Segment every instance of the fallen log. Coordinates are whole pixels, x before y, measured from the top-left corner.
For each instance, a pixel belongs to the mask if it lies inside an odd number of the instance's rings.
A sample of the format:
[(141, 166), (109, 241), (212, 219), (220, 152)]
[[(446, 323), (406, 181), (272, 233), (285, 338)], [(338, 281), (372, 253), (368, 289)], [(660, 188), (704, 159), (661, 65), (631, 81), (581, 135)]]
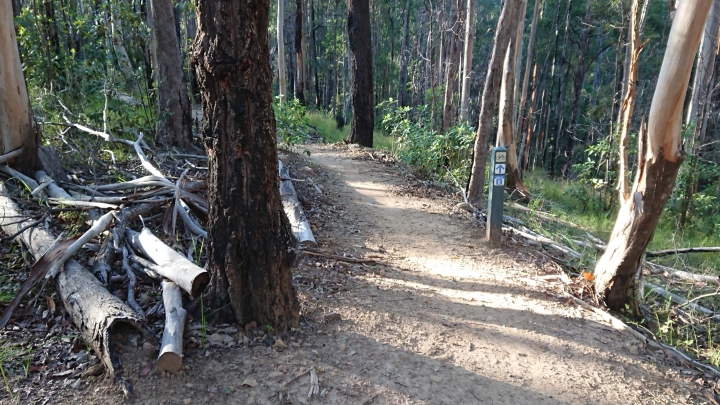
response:
[(648, 258), (653, 257), (659, 257), (678, 254), (697, 253), (720, 252), (720, 247), (690, 247), (688, 248), (668, 249), (657, 251), (647, 251), (644, 256)]
[(183, 334), (186, 315), (186, 311), (182, 305), (182, 297), (178, 285), (171, 281), (162, 280), (163, 296), (163, 302), (165, 310), (165, 325), (163, 333), (161, 347), (156, 366), (157, 371), (166, 371), (174, 374), (180, 371), (182, 364)]
[(696, 311), (704, 314), (710, 316), (716, 316), (715, 312), (711, 310), (697, 304), (689, 301), (682, 297), (678, 295), (668, 291), (660, 287), (646, 281), (645, 286), (649, 288), (656, 293), (664, 297), (669, 299), (673, 302), (682, 305), (686, 305)]
[(186, 291), (194, 298), (198, 297), (209, 283), (210, 277), (207, 271), (203, 269), (191, 262), (184, 256), (165, 244), (148, 230), (146, 227), (139, 233), (128, 229), (126, 232), (127, 239), (134, 249), (142, 253), (158, 265), (155, 270), (164, 277), (176, 283), (181, 288)]
[[(121, 381), (123, 371), (119, 356), (115, 353), (111, 339), (113, 331), (124, 326), (130, 326), (138, 330), (146, 340), (156, 341), (154, 334), (142, 321), (136, 313), (118, 298), (108, 292), (97, 279), (76, 260), (71, 259), (66, 262), (64, 267), (55, 278), (57, 290), (80, 333), (104, 364), (109, 375)], [(18, 237), (36, 259), (40, 261), (44, 255), (55, 243), (55, 239), (47, 230), (37, 228), (30, 232), (23, 232)], [(24, 223), (6, 224), (2, 218), (20, 215), (18, 208), (6, 194), (5, 186), (0, 183), (0, 209), (4, 215), (0, 215), (0, 224), (5, 232), (12, 233), (22, 227)]]
[(1, 172), (12, 178), (15, 178), (20, 181), (24, 183), (29, 190), (30, 190), (32, 195), (41, 194), (42, 197), (47, 195), (43, 190), (45, 187), (40, 188), (39, 184), (33, 179), (21, 173), (16, 171), (8, 166), (0, 166), (0, 172)]
[(647, 261), (643, 263), (650, 268), (650, 274), (655, 275), (666, 273), (672, 277), (695, 282), (709, 282), (720, 286), (720, 278), (716, 276), (705, 275), (692, 273), (672, 268)]
[(558, 243), (550, 239), (540, 235), (533, 235), (527, 232), (522, 231), (512, 227), (504, 226), (502, 230), (512, 231), (528, 239), (547, 244), (557, 250), (573, 258), (577, 258), (582, 257), (580, 253), (568, 247)]
[[(314, 237), (309, 223), (300, 205), (293, 185), (291, 180), (281, 180), (280, 185), (280, 192), (284, 209), (292, 228), (292, 232), (299, 243), (312, 247), (316, 247), (317, 243)], [(287, 166), (283, 165), (282, 161), (278, 160), (279, 168), (279, 174), (280, 178), (290, 178)]]
[(113, 216), (111, 212), (104, 215), (94, 223), (92, 227), (87, 231), (71, 245), (67, 249), (55, 265), (51, 268), (46, 277), (47, 278), (56, 276), (62, 267), (64, 263), (68, 261), (82, 246), (109, 228), (113, 221)]

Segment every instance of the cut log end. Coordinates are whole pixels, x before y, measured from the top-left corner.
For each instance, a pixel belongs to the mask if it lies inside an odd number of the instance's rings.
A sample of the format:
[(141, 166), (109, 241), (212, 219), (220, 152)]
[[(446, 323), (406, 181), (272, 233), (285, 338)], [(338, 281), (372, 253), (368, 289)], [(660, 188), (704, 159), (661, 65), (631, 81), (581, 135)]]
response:
[(206, 288), (210, 281), (210, 276), (208, 272), (198, 274), (192, 281), (192, 286), (190, 294), (193, 298), (198, 298)]
[(166, 371), (172, 374), (175, 374), (181, 370), (182, 364), (182, 356), (173, 351), (167, 351), (169, 352), (162, 353), (158, 359), (156, 365), (156, 370), (160, 372), (164, 372)]

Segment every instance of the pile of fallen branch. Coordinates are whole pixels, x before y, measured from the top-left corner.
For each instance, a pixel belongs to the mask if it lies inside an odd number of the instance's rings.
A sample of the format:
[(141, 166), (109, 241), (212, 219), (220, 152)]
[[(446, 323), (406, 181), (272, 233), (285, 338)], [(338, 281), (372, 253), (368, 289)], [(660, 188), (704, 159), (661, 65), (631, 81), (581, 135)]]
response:
[[(138, 275), (149, 277), (162, 285), (165, 322), (156, 369), (173, 373), (180, 371), (182, 366), (183, 332), (186, 317), (181, 290), (193, 298), (200, 296), (210, 280), (208, 272), (191, 261), (192, 250), (185, 256), (166, 244), (146, 227), (143, 217), (154, 217), (156, 212), (163, 216), (162, 227), (168, 235), (177, 235), (177, 217), (181, 219), (189, 239), (195, 244), (199, 238), (208, 238), (202, 224), (208, 217), (208, 201), (204, 193), (207, 188), (200, 174), (203, 169), (191, 164), (173, 182), (147, 158), (145, 151), (150, 149), (139, 134), (136, 141), (119, 140), (106, 133), (73, 124), (68, 121), (69, 125), (101, 137), (110, 142), (118, 142), (134, 149), (142, 167), (149, 175), (122, 182), (90, 185), (63, 175), (61, 170), (50, 170), (55, 176), (39, 170), (33, 178), (6, 166), (0, 167), (0, 172), (20, 187), (13, 193), (4, 183), (0, 183), (0, 225), (7, 236), (2, 239), (16, 239), (26, 247), (35, 260), (27, 280), (0, 319), (0, 328), (5, 327), (30, 289), (45, 278), (53, 280), (67, 310), (83, 337), (101, 360), (108, 375), (123, 381), (122, 365), (111, 341), (115, 329), (122, 323), (138, 330), (153, 346), (158, 340), (145, 322), (145, 314), (135, 298), (135, 289)], [(285, 210), (291, 222), (294, 234), (300, 243), (310, 246), (317, 245), (297, 198), (292, 181), (282, 179), (280, 189)], [(80, 235), (53, 234), (49, 220), (50, 215), (68, 210), (79, 211), (89, 228)], [(25, 215), (10, 196), (19, 192), (19, 188), (27, 189), (35, 207), (45, 212), (40, 218)], [(127, 297), (124, 302), (107, 290), (114, 268), (128, 278)], [(74, 256), (89, 251), (91, 246), (94, 257), (91, 271), (85, 267)], [(130, 229), (128, 224), (139, 218), (144, 224), (139, 232)], [(280, 178), (289, 178), (287, 167), (280, 163)], [(44, 167), (59, 166), (43, 160)], [(196, 178), (187, 175), (194, 167)], [(126, 393), (132, 392), (124, 383)]]
[[(720, 295), (720, 277), (702, 274), (672, 268), (655, 263), (647, 259), (677, 254), (705, 252), (720, 252), (719, 247), (696, 247), (660, 250), (655, 252), (647, 251), (636, 280), (638, 303), (666, 308), (667, 301), (675, 304), (669, 309), (677, 323), (683, 323), (691, 327), (710, 327), (708, 322), (715, 324), (720, 318), (720, 313), (697, 302), (701, 299)], [(521, 220), (505, 216), (503, 230), (511, 234), (516, 234), (527, 240), (528, 244), (558, 252), (553, 254), (547, 252), (542, 254), (564, 268), (576, 272), (574, 281), (567, 277), (562, 278), (565, 293), (577, 303), (587, 307), (609, 319), (610, 323), (629, 333), (647, 344), (660, 349), (685, 364), (691, 365), (719, 376), (720, 372), (706, 364), (693, 360), (677, 349), (663, 343), (648, 329), (636, 330), (597, 307), (599, 304), (592, 292), (592, 283), (588, 283), (585, 277), (592, 279), (591, 273), (594, 266), (591, 254), (584, 254), (575, 249), (585, 249), (591, 253), (603, 253), (607, 245), (598, 238), (585, 231), (585, 237), (576, 239), (567, 239), (567, 243), (560, 242), (531, 230)], [(690, 283), (695, 293), (704, 289), (711, 291), (705, 294), (699, 294), (689, 300), (659, 285), (664, 278), (666, 285), (673, 283)], [(556, 217), (551, 214), (529, 209), (516, 203), (511, 203), (512, 208), (549, 221), (558, 222), (576, 229), (581, 227)], [(653, 293), (662, 298), (665, 302), (650, 302), (646, 293)], [(584, 259), (589, 272), (573, 264)], [(474, 217), (478, 218), (485, 214), (476, 212)], [(649, 282), (646, 278), (657, 278), (658, 281)]]

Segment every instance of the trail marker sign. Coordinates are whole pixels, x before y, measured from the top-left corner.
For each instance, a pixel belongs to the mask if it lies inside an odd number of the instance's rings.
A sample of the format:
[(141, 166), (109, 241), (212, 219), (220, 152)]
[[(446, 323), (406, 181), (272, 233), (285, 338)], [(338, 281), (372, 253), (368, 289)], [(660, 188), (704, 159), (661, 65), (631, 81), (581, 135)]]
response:
[(490, 166), (494, 171), (491, 173), (492, 183), (489, 187), (489, 194), (486, 229), (486, 238), (493, 244), (499, 245), (501, 241), (503, 212), (504, 190), (507, 168), (507, 149), (503, 147), (496, 147), (491, 150), (491, 159)]

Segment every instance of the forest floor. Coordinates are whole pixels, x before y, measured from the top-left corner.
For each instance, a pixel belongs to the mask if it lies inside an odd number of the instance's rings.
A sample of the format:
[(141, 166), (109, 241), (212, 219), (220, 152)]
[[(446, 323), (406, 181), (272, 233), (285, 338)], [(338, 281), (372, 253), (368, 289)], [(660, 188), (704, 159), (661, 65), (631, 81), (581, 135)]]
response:
[[(424, 183), (393, 164), (384, 152), (342, 145), (307, 145), (312, 155), (305, 160), (293, 155), (290, 174), (296, 178), (309, 177), (324, 190), (321, 195), (303, 181), (295, 184), (322, 252), (349, 260), (303, 255), (293, 275), (302, 306), (301, 323), (278, 341), (258, 330), (246, 332), (235, 325), (207, 325), (206, 336), (209, 345), (187, 349), (183, 374), (171, 377), (141, 371), (148, 370), (141, 346), (133, 337), (125, 338), (125, 375), (134, 385), (134, 395), (124, 401), (116, 383), (98, 376), (67, 383), (49, 397), (37, 386), (24, 393), (22, 403), (85, 404), (127, 403), (138, 404), (660, 404), (708, 403), (715, 379), (644, 346), (632, 336), (614, 328), (598, 315), (568, 300), (559, 279), (562, 270), (539, 251), (516, 236), (504, 235), (502, 246), (492, 247), (484, 240), (484, 230), (466, 211), (458, 210), (447, 192)], [(320, 395), (308, 399), (310, 368), (318, 375)], [(203, 332), (199, 320), (190, 321), (187, 333), (197, 341)], [(351, 258), (374, 259), (376, 264), (355, 264)], [(13, 403), (4, 391), (0, 403)]]

